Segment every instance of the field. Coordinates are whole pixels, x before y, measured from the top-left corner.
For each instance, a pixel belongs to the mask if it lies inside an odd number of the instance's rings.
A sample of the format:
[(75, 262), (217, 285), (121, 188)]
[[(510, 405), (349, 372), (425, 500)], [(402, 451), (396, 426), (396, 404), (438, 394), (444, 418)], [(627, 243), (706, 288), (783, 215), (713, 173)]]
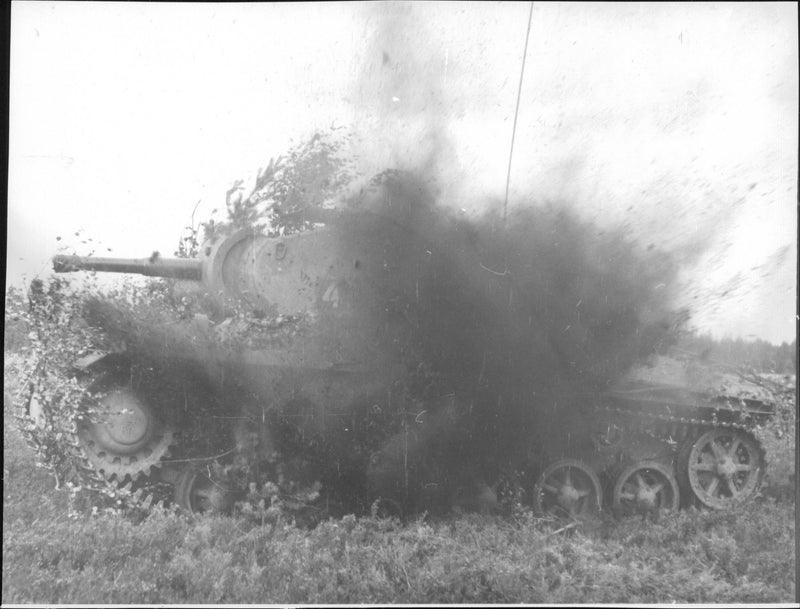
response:
[(563, 528), (522, 511), (511, 517), (465, 515), (435, 522), (423, 516), (405, 524), (393, 519), (347, 517), (305, 530), (284, 522), (262, 527), (241, 519), (156, 512), (141, 522), (113, 513), (88, 513), (71, 504), (67, 492), (56, 490), (50, 473), (37, 467), (32, 453), (13, 428), (7, 405), (4, 412), (3, 604), (30, 603), (149, 603), (295, 603), (787, 603), (795, 600), (795, 510), (793, 413), (763, 435), (771, 463), (764, 488), (758, 498), (734, 510), (713, 512), (691, 509), (653, 519), (604, 520), (579, 528)]

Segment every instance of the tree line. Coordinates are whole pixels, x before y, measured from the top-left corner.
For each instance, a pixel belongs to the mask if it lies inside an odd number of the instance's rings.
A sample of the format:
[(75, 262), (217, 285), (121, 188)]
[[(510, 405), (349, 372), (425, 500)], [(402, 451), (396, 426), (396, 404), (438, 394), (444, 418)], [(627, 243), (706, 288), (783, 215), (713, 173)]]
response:
[(761, 373), (795, 374), (797, 365), (797, 350), (796, 339), (789, 343), (784, 341), (778, 346), (761, 339), (749, 340), (728, 338), (716, 339), (709, 334), (692, 333), (681, 338), (677, 346), (681, 350), (689, 352), (701, 359), (709, 362), (738, 368), (745, 367)]

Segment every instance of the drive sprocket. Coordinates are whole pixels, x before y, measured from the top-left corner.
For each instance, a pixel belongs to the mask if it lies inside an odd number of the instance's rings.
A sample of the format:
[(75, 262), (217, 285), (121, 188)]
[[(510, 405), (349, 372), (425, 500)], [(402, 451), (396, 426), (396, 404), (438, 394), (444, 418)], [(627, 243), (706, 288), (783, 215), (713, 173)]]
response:
[(149, 475), (154, 467), (159, 467), (162, 459), (167, 456), (174, 437), (172, 429), (158, 419), (147, 402), (130, 387), (120, 383), (115, 374), (101, 376), (88, 390), (100, 398), (92, 416), (76, 422), (77, 442), (86, 459), (93, 468), (108, 480), (114, 479), (121, 483), (127, 478), (136, 481), (142, 474)]

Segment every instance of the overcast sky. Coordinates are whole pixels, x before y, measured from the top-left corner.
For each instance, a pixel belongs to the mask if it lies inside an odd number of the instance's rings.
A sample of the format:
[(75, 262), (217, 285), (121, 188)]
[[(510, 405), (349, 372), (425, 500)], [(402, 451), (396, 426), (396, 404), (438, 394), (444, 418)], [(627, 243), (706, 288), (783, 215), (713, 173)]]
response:
[[(69, 252), (142, 257), (155, 250), (170, 255), (198, 200), (196, 222), (223, 205), (226, 189), (316, 130), (334, 124), (354, 130), (365, 171), (395, 165), (411, 166), (434, 156), (442, 204), (473, 211), (502, 201), (529, 9), (529, 3), (282, 3), (212, 4), (19, 2), (12, 5), (7, 281), (16, 284), (48, 271), (48, 259), (64, 244)], [(698, 327), (716, 335), (791, 341), (795, 335), (797, 227), (798, 40), (796, 3), (535, 3), (521, 95), (508, 206), (515, 207), (546, 201), (572, 206), (604, 226), (625, 223), (633, 237), (674, 253), (684, 261), (683, 292)]]

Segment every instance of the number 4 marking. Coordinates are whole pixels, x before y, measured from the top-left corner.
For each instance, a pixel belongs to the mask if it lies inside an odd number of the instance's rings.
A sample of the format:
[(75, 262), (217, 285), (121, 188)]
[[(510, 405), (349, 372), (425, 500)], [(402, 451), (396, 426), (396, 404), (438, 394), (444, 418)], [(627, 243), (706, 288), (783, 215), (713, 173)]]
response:
[(339, 292), (337, 284), (333, 283), (327, 288), (322, 298), (323, 302), (331, 302), (333, 308), (338, 308), (339, 298)]

